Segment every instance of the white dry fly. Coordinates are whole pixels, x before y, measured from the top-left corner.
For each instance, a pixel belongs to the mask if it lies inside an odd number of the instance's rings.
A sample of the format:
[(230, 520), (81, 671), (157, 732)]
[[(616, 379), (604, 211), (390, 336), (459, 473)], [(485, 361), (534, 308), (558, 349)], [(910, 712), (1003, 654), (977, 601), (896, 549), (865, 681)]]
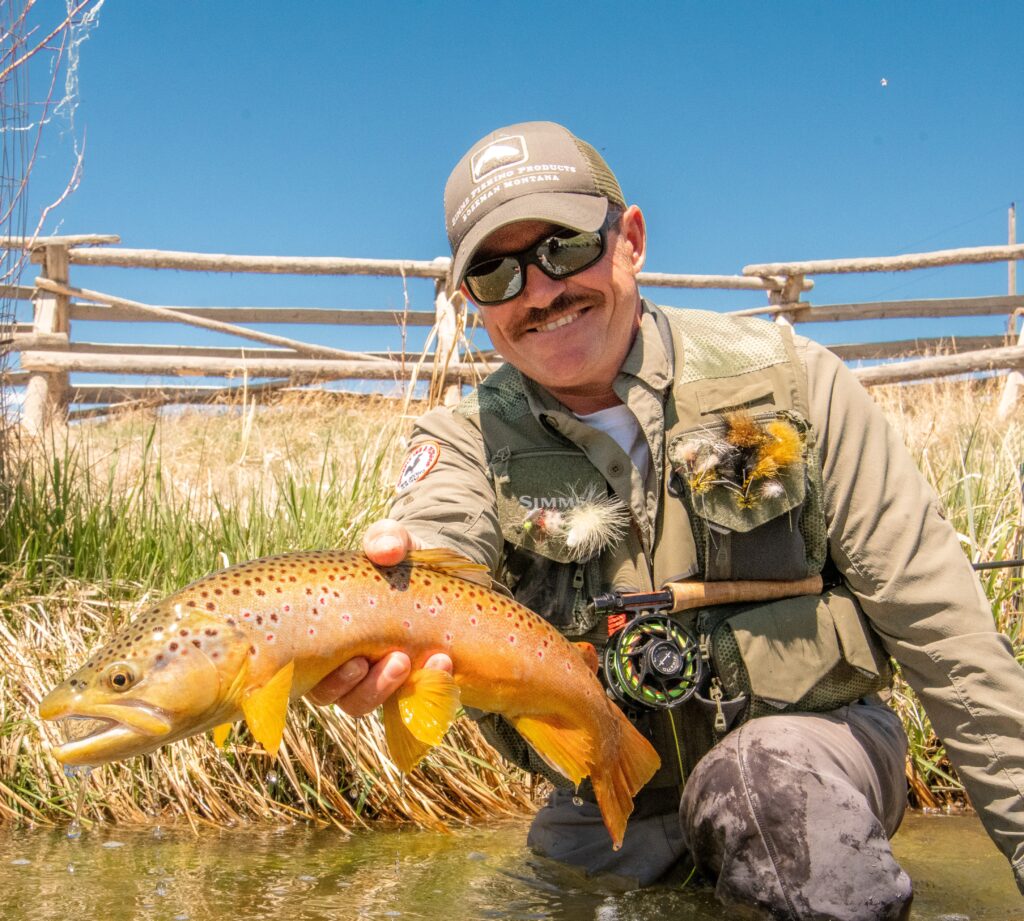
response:
[(596, 487), (591, 487), (581, 494), (570, 493), (571, 507), (562, 512), (560, 526), (567, 547), (576, 561), (586, 560), (622, 539), (629, 525), (629, 511), (617, 497), (600, 492)]

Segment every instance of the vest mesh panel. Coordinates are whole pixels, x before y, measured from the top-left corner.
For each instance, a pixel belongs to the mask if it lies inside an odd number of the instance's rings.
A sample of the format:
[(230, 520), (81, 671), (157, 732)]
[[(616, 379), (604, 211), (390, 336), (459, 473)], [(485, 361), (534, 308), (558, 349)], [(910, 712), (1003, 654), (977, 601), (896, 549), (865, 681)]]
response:
[(689, 310), (681, 314), (667, 309), (664, 314), (685, 342), (685, 351), (678, 370), (678, 381), (683, 384), (700, 380), (725, 378), (744, 372), (762, 369), (787, 361), (787, 354), (780, 335), (765, 336), (765, 321), (742, 318), (728, 318), (709, 311)]

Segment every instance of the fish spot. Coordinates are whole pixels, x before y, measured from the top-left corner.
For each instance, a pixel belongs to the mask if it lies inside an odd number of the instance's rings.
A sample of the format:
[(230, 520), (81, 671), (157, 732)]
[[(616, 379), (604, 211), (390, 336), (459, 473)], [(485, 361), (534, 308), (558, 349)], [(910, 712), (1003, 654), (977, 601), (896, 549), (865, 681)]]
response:
[(265, 638), (268, 643), (272, 643), (275, 639), (275, 635), (271, 633), (267, 633), (269, 634), (266, 634)]
[(508, 641), (511, 645), (516, 643), (516, 638), (514, 634), (509, 634), (508, 637)]
[(235, 597), (236, 596), (240, 595), (240, 589), (236, 587), (232, 589), (232, 593)]
[(275, 623), (279, 622), (279, 617), (277, 613), (273, 611), (270, 615), (270, 620)]
[(316, 632), (316, 631), (314, 627), (309, 627), (308, 630), (308, 635), (311, 636), (315, 636)]
[(282, 609), (284, 613), (290, 613), (292, 607), (288, 604), (284, 604)]
[(536, 653), (537, 657), (542, 659), (543, 657), (544, 659), (544, 652), (542, 649), (538, 649)]
[(368, 600), (368, 604), (372, 607), (372, 606), (376, 606), (378, 600), (374, 597), (370, 597)]
[(178, 650), (179, 646), (178, 642), (173, 642), (169, 644), (169, 650), (173, 652)]
[(402, 624), (405, 629), (411, 629), (412, 625), (412, 623), (408, 620), (404, 620), (403, 619)]
[(352, 619), (351, 614), (345, 613), (341, 615), (342, 621), (346, 623), (350, 623)]
[(195, 639), (191, 641), (193, 646), (197, 648), (201, 648), (202, 644), (200, 640), (196, 639)]
[(473, 626), (477, 626), (478, 624), (478, 620), (476, 616), (471, 616), (469, 620), (470, 624)]
[(450, 632), (446, 632), (444, 636), (445, 636), (445, 639), (446, 643), (451, 643), (453, 639), (454, 638), (452, 633)]

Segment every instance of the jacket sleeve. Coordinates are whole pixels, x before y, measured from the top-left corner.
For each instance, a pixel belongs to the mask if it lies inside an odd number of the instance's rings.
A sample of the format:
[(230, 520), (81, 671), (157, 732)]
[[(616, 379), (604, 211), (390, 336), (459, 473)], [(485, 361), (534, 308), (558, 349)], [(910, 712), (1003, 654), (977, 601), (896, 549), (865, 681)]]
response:
[[(479, 432), (469, 421), (448, 409), (436, 409), (417, 420), (412, 433), (406, 461), (389, 513), (428, 547), (445, 547), (456, 551), (474, 561), (488, 566), (493, 574), (497, 569), (502, 541), (495, 500)], [(428, 470), (404, 486), (401, 482), (414, 455), (422, 453), (430, 447), (438, 453)]]
[(1015, 659), (1008, 639), (995, 631), (990, 605), (934, 493), (880, 410), (840, 360), (820, 346), (800, 340), (808, 374), (810, 413), (819, 437), (830, 554), (857, 596), (883, 643), (922, 702), (991, 837), (1013, 865), (1018, 884), (1024, 893), (1024, 671)]

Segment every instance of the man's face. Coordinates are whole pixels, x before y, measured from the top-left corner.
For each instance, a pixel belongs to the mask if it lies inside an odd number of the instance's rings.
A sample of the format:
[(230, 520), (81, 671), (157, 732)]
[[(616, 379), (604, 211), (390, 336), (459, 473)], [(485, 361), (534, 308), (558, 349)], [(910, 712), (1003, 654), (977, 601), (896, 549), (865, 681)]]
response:
[[(639, 325), (640, 298), (635, 279), (643, 264), (646, 240), (642, 213), (632, 205), (607, 232), (605, 253), (596, 264), (563, 280), (549, 278), (536, 265), (527, 265), (524, 288), (515, 298), (497, 305), (477, 307), (493, 345), (505, 359), (576, 412), (588, 412), (618, 403), (610, 387), (631, 345)], [(473, 261), (516, 252), (545, 239), (562, 228), (542, 222), (522, 221), (499, 229), (487, 238)]]

